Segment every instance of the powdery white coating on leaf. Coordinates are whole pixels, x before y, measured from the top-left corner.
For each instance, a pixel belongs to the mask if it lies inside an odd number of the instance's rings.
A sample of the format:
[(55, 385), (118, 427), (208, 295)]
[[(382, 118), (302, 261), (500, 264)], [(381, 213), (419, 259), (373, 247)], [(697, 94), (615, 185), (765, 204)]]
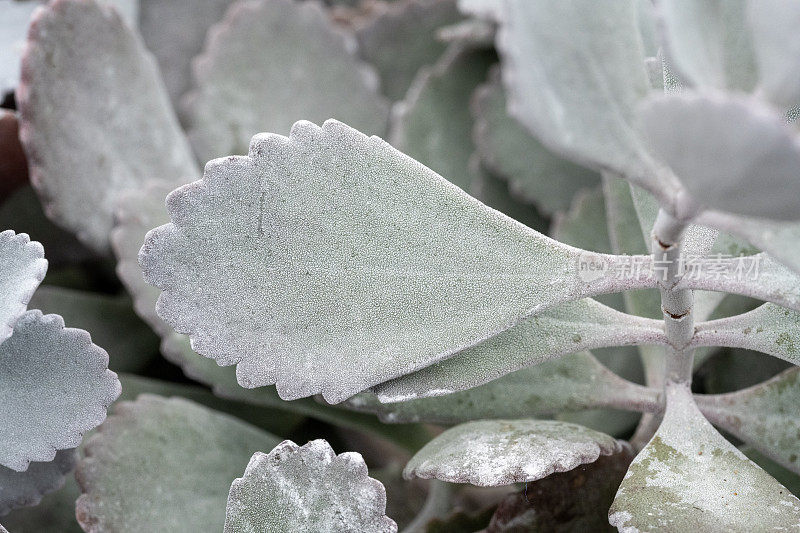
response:
[(464, 350), (447, 359), (412, 373), (378, 385), (374, 389), (382, 402), (393, 402), (429, 396), (437, 396), (478, 386), (525, 367), (538, 364), (562, 355), (600, 347), (651, 344), (664, 345), (666, 341), (661, 322), (625, 314), (614, 310), (591, 299), (584, 299), (564, 304), (524, 320), (512, 328)]
[(65, 477), (75, 466), (76, 456), (74, 448), (57, 452), (53, 461), (49, 462), (34, 462), (23, 472), (18, 472), (9, 468), (0, 467), (0, 516), (6, 515), (10, 511), (17, 508), (37, 505), (41, 500), (43, 496), (60, 488), (64, 485)]
[(224, 533), (287, 531), (313, 531), (321, 533), (356, 531), (367, 533), (397, 533), (397, 523), (385, 516), (386, 493), (382, 483), (368, 476), (367, 467), (360, 454), (348, 451), (337, 456), (325, 439), (313, 440), (301, 447), (288, 440), (281, 443), (268, 454), (258, 452), (253, 455), (242, 477), (235, 479), (231, 485), (226, 512)]
[(609, 513), (609, 522), (624, 532), (651, 531), (714, 531), (749, 532), (755, 528), (759, 531), (794, 531), (800, 528), (800, 501), (778, 482), (744, 456), (740, 451), (721, 436), (699, 412), (687, 386), (671, 383), (667, 388), (667, 409), (663, 422), (653, 438), (634, 460), (619, 490)]
[(147, 179), (161, 180), (176, 186), (199, 175), (188, 144), (180, 129), (161, 81), (156, 64), (137, 35), (125, 25), (115, 10), (94, 0), (57, 0), (38, 11), (30, 29), (27, 48), (23, 61), (22, 81), (17, 94), (21, 123), (20, 136), (29, 158), (32, 182), (43, 201), (48, 216), (77, 235), (87, 245), (100, 252), (108, 252), (114, 212), (121, 194), (128, 190), (140, 188)]
[(509, 112), (533, 133), (537, 139), (556, 153), (596, 169), (616, 171), (635, 183), (645, 186), (669, 205), (677, 185), (673, 176), (650, 157), (634, 126), (635, 108), (650, 89), (635, 0), (600, 2), (593, 0), (563, 0), (555, 3), (544, 0), (507, 0), (503, 5), (497, 45), (503, 59), (503, 81), (508, 93)]
[(23, 472), (31, 461), (44, 462), (53, 460), (57, 450), (73, 448), (80, 444), (82, 435), (105, 420), (107, 407), (120, 395), (120, 384), (115, 373), (108, 370), (108, 355), (103, 349), (93, 344), (88, 333), (80, 329), (65, 328), (62, 318), (57, 315), (43, 315), (39, 310), (25, 312), (18, 320), (12, 336), (0, 344), (0, 406), (0, 427), (5, 428), (0, 434), (0, 465)]
[(90, 533), (164, 532), (191, 533), (202, 531), (220, 531), (224, 525), (225, 505), (230, 483), (255, 451), (274, 447), (280, 439), (234, 417), (214, 411), (182, 398), (166, 398), (142, 393), (135, 402), (120, 402), (115, 405), (108, 419), (84, 445), (85, 456), (79, 463), (76, 476), (83, 493), (76, 503), (77, 518), (84, 530)]
[[(337, 403), (368, 387), (430, 365), (514, 325), (520, 319), (559, 303), (603, 292), (654, 285), (654, 279), (619, 280), (611, 275), (584, 283), (576, 274), (580, 250), (562, 245), (485, 206), (422, 165), (395, 150), (377, 137), (369, 138), (338, 121), (329, 121), (321, 128), (304, 121), (294, 125), (290, 138), (267, 134), (254, 137), (248, 157), (230, 157), (209, 162), (203, 179), (173, 192), (167, 200), (172, 223), (150, 231), (139, 256), (147, 281), (162, 289), (156, 312), (179, 332), (190, 334), (194, 349), (225, 366), (238, 363), (237, 378), (244, 387), (255, 387), (276, 383), (282, 398), (293, 399), (322, 392), (328, 402)], [(612, 265), (615, 257), (597, 256)]]
[(0, 296), (0, 343), (12, 334), (13, 327), (18, 317), (24, 313), (32, 295), (45, 276), (48, 265), (42, 245), (35, 241), (30, 241), (29, 236), (23, 233), (17, 234), (13, 230), (0, 231)]
[(201, 52), (209, 29), (212, 25), (220, 21), (233, 0), (194, 0), (190, 2), (169, 0), (140, 0), (139, 28), (145, 44), (156, 58), (167, 90), (174, 105), (178, 105), (180, 97), (191, 87), (191, 60)]
[(436, 437), (419, 451), (409, 462), (404, 471), (404, 478), (409, 479), (415, 476), (427, 479), (433, 478), (454, 483), (468, 483), (479, 486), (499, 486), (538, 480), (556, 472), (566, 472), (582, 464), (593, 462), (601, 455), (609, 455), (622, 452), (624, 444), (605, 434), (571, 423), (547, 420), (487, 420), (467, 423), (454, 427)]
[(800, 364), (800, 312), (767, 303), (747, 313), (701, 323), (696, 326), (696, 332), (692, 340), (692, 346), (722, 346), (754, 350), (783, 359), (796, 365)]
[(605, 408), (636, 410), (657, 410), (659, 406), (658, 390), (646, 388), (621, 378), (605, 367), (588, 352), (579, 352), (522, 369), (485, 384), (462, 391), (434, 397), (420, 398), (393, 403), (381, 403), (376, 395), (370, 392), (361, 393), (348, 400), (346, 406), (359, 410), (378, 414), (382, 421), (389, 423), (422, 422), (455, 423), (486, 418), (551, 417), (561, 412)]
[(210, 29), (204, 53), (196, 58), (193, 65), (194, 87), (185, 100), (185, 116), (191, 141), (198, 157), (204, 161), (221, 156), (244, 153), (252, 136), (263, 130), (286, 134), (294, 122), (302, 118), (321, 122), (332, 117), (351, 123), (360, 130), (382, 135), (385, 131), (388, 114), (388, 104), (377, 92), (376, 72), (355, 58), (355, 39), (334, 27), (324, 7), (316, 0), (297, 2), (290, 0), (257, 0), (239, 2), (228, 11), (223, 21)]
[(659, 0), (657, 4), (660, 24), (671, 64), (682, 80), (692, 86), (749, 91), (756, 87), (758, 74), (753, 48), (752, 36), (746, 18), (748, 4), (761, 2), (758, 0)]
[(796, 473), (800, 473), (800, 401), (800, 368), (791, 368), (761, 384), (728, 394), (696, 396), (696, 400), (701, 411), (711, 422), (757, 449), (772, 459)]
[(355, 36), (359, 46), (359, 56), (376, 68), (380, 77), (382, 92), (392, 101), (401, 100), (420, 69), (425, 66), (433, 64), (444, 53), (446, 46), (436, 38), (436, 29), (455, 22), (460, 19), (455, 0), (410, 0), (378, 6), (380, 12), (355, 30)]
[(800, 216), (800, 181), (797, 177), (797, 170), (800, 166), (800, 135), (787, 124), (784, 116), (753, 98), (712, 93), (684, 93), (652, 97), (642, 107), (639, 113), (644, 134), (657, 155), (669, 165), (696, 201), (710, 208), (742, 215), (796, 221)]
[(759, 76), (759, 87), (771, 101), (780, 106), (788, 108), (797, 105), (800, 100), (800, 40), (800, 34), (797, 30), (800, 25), (800, 4), (791, 0), (758, 0), (748, 2), (747, 8), (748, 22), (753, 34), (754, 51), (757, 60)]
[(482, 162), (490, 171), (508, 181), (511, 192), (534, 204), (541, 212), (551, 214), (568, 209), (572, 199), (579, 190), (599, 184), (600, 176), (595, 172), (564, 159), (554, 154), (528, 133), (521, 124), (507, 114), (505, 96), (500, 80), (500, 69), (494, 68), (490, 74), (490, 81), (477, 89), (472, 99), (472, 112), (475, 119), (472, 135)]

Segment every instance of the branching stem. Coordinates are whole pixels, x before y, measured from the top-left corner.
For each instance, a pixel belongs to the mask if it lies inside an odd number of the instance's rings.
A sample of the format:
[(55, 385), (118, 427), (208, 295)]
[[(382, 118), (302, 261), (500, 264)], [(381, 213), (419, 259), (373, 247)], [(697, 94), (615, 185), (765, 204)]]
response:
[(681, 250), (683, 236), (687, 223), (677, 219), (662, 209), (658, 213), (653, 229), (653, 265), (661, 294), (662, 308), (665, 324), (665, 331), (669, 345), (666, 350), (666, 382), (683, 383), (691, 384), (694, 350), (688, 346), (694, 334), (693, 301), (692, 290), (676, 288), (682, 274)]

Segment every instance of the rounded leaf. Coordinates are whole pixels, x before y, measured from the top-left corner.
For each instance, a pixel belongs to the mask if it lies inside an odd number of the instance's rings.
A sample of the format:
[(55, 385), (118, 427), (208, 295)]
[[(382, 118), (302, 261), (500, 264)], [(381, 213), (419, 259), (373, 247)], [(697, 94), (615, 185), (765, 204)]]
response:
[(418, 452), (407, 465), (403, 475), (408, 479), (414, 476), (426, 479), (434, 478), (455, 483), (469, 483), (479, 486), (498, 486), (538, 480), (556, 472), (566, 472), (582, 464), (593, 462), (600, 456), (622, 452), (624, 444), (610, 436), (572, 423), (548, 420), (491, 420), (465, 423), (450, 429), (436, 437)]
[(76, 457), (74, 448), (57, 452), (53, 461), (47, 462), (33, 462), (24, 472), (20, 472), (0, 466), (0, 516), (6, 515), (10, 511), (17, 508), (37, 505), (41, 501), (42, 496), (58, 489), (63, 486), (66, 476), (75, 467)]
[(16, 323), (13, 335), (0, 345), (0, 420), (0, 465), (23, 472), (31, 461), (43, 462), (53, 460), (57, 450), (74, 448), (80, 444), (83, 433), (95, 427), (105, 419), (107, 407), (120, 395), (120, 384), (115, 373), (108, 370), (108, 355), (103, 349), (93, 344), (87, 331), (64, 327), (63, 319), (57, 315), (45, 315), (34, 309), (23, 314)]
[(323, 533), (333, 533), (343, 531), (357, 531), (367, 533), (393, 533), (397, 531), (396, 523), (385, 516), (386, 493), (382, 483), (368, 476), (367, 467), (360, 454), (348, 451), (337, 456), (326, 440), (313, 440), (301, 447), (287, 440), (275, 447), (269, 454), (257, 453), (253, 455), (242, 477), (235, 479), (231, 485), (226, 512), (224, 533), (287, 531), (313, 531)]
[(114, 212), (121, 192), (141, 187), (146, 179), (161, 179), (176, 186), (199, 175), (190, 148), (178, 124), (161, 81), (157, 66), (136, 33), (127, 26), (112, 7), (94, 0), (55, 0), (37, 12), (31, 26), (23, 62), (22, 81), (17, 93), (21, 122), (20, 136), (29, 158), (32, 182), (43, 201), (48, 217), (74, 232), (87, 245), (100, 252), (108, 251)]

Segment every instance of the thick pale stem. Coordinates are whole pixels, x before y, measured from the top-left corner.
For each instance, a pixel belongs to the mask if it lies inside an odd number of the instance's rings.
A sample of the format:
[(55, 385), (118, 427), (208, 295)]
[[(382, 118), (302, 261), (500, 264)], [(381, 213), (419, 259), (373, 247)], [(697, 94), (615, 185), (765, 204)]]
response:
[(662, 209), (658, 214), (653, 230), (653, 263), (661, 294), (663, 316), (665, 321), (665, 331), (669, 345), (666, 351), (666, 382), (683, 383), (691, 384), (694, 350), (688, 346), (694, 334), (693, 303), (693, 294), (691, 290), (676, 288), (682, 274), (682, 266), (681, 255), (683, 234), (687, 224), (683, 221), (677, 219)]

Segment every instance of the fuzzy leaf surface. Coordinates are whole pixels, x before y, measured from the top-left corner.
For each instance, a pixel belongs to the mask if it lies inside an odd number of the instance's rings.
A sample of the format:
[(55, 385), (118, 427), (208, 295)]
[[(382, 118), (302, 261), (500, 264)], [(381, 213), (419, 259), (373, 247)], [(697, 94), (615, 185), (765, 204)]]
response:
[(561, 412), (603, 408), (621, 408), (647, 410), (658, 410), (658, 392), (638, 385), (619, 377), (604, 366), (590, 352), (579, 352), (522, 369), (480, 386), (442, 396), (418, 398), (394, 403), (382, 403), (372, 392), (358, 394), (346, 402), (348, 407), (378, 414), (382, 421), (389, 423), (418, 422), (455, 423), (481, 419), (533, 417), (551, 417)]
[[(618, 280), (610, 275), (584, 282), (575, 274), (581, 251), (556, 242), (488, 208), (425, 167), (375, 137), (370, 138), (335, 120), (320, 128), (308, 122), (297, 122), (289, 138), (267, 133), (254, 138), (249, 155), (215, 160), (207, 165), (204, 179), (174, 191), (167, 200), (172, 222), (150, 232), (139, 256), (147, 281), (163, 290), (156, 311), (178, 331), (191, 335), (194, 349), (224, 365), (238, 364), (237, 375), (240, 384), (251, 388), (275, 383), (283, 399), (294, 399), (321, 392), (329, 402), (336, 403), (366, 388), (435, 363), (508, 328), (526, 316), (562, 302), (626, 287), (653, 286), (653, 279)], [(614, 257), (597, 255), (598, 260), (614, 262)]]
[(454, 483), (468, 483), (479, 486), (499, 486), (538, 480), (556, 472), (564, 472), (583, 464), (592, 462), (602, 455), (609, 455), (621, 452), (625, 444), (605, 434), (571, 423), (547, 420), (491, 420), (465, 423), (450, 429), (436, 437), (416, 454), (409, 462), (404, 471), (404, 477), (409, 479), (415, 476), (427, 479), (433, 478)]
[(377, 77), (374, 71), (355, 57), (356, 46), (353, 37), (335, 28), (322, 4), (315, 0), (299, 3), (292, 0), (239, 2), (227, 12), (225, 18), (210, 31), (204, 52), (194, 61), (194, 87), (185, 100), (185, 116), (189, 136), (198, 158), (204, 161), (227, 155), (246, 153), (250, 138), (262, 130), (286, 134), (294, 122), (302, 118), (320, 122), (334, 117), (353, 124), (358, 129), (381, 135), (385, 133), (389, 106), (377, 91)]
[(800, 182), (797, 178), (797, 169), (800, 165), (800, 137), (781, 115), (752, 97), (724, 96), (713, 93), (684, 93), (650, 98), (640, 111), (643, 132), (657, 155), (669, 165), (695, 200), (708, 207), (741, 215), (796, 221), (800, 216)]
[(685, 531), (751, 531), (756, 518), (761, 531), (790, 531), (800, 527), (800, 501), (783, 486), (753, 463), (740, 451), (721, 436), (702, 415), (695, 404), (688, 387), (674, 383), (667, 386), (667, 410), (661, 425), (653, 438), (633, 461), (609, 512), (609, 522), (624, 532), (664, 530)]
[(272, 448), (278, 442), (278, 438), (230, 416), (213, 411), (181, 398), (168, 399), (143, 393), (135, 402), (121, 402), (116, 404), (110, 417), (84, 445), (85, 456), (79, 463), (76, 476), (83, 492), (76, 505), (78, 520), (88, 533), (114, 532), (163, 531), (189, 533), (222, 529), (225, 518), (225, 504), (230, 483), (256, 450)]
[(5, 428), (0, 434), (0, 465), (23, 472), (31, 461), (44, 462), (53, 460), (57, 450), (73, 448), (80, 444), (82, 435), (105, 420), (107, 407), (120, 395), (120, 384), (115, 373), (108, 370), (108, 355), (103, 349), (91, 343), (90, 335), (82, 330), (65, 328), (63, 320), (59, 315), (44, 315), (34, 309), (23, 314), (16, 323), (13, 335), (0, 345), (0, 402), (3, 406), (0, 416), (0, 427)]
[(114, 212), (121, 192), (139, 187), (148, 179), (162, 180), (176, 186), (199, 175), (191, 150), (179, 127), (153, 58), (145, 49), (140, 37), (127, 26), (113, 8), (97, 1), (59, 0), (38, 11), (29, 33), (27, 50), (23, 59), (23, 76), (17, 95), (21, 119), (20, 136), (29, 158), (32, 182), (44, 204), (49, 217), (77, 234), (80, 240), (97, 251), (108, 252)]
[(780, 464), (796, 473), (800, 473), (800, 441), (797, 437), (800, 432), (800, 407), (800, 368), (792, 368), (763, 383), (743, 390), (721, 395), (702, 395), (696, 396), (698, 407), (711, 422), (757, 449)]
[(527, 319), (512, 328), (474, 346), (459, 352), (454, 356), (415, 372), (378, 385), (374, 388), (382, 402), (393, 402), (466, 390), (486, 383), (527, 366), (539, 364), (562, 355), (605, 346), (622, 346), (636, 344), (664, 344), (666, 340), (659, 322), (621, 313), (590, 299), (585, 299), (564, 304)]
[(301, 447), (288, 440), (281, 443), (268, 454), (258, 452), (253, 455), (242, 477), (235, 479), (231, 486), (226, 510), (225, 533), (287, 531), (317, 531), (321, 533), (333, 533), (341, 531), (362, 531), (366, 533), (397, 533), (397, 524), (385, 516), (386, 490), (380, 482), (368, 476), (367, 467), (361, 455), (355, 452), (347, 452), (337, 455), (324, 439), (312, 441)]
[(24, 313), (31, 298), (46, 274), (48, 263), (44, 256), (44, 251), (41, 244), (30, 240), (27, 234), (16, 234), (13, 230), (0, 231), (0, 272), (2, 276), (0, 280), (0, 331), (0, 343), (12, 335), (14, 323)]

